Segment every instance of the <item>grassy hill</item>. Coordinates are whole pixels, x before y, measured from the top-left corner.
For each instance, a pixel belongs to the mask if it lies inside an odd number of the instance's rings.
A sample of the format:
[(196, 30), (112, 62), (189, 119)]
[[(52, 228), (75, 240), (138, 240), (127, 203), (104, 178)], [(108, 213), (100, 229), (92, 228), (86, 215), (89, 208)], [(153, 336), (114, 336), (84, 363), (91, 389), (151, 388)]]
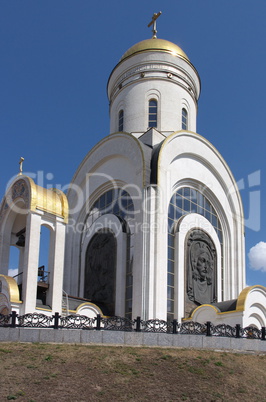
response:
[(5, 343), (0, 343), (0, 401), (11, 400), (32, 402), (55, 401), (75, 402), (88, 401), (240, 401), (266, 401), (266, 355), (241, 354), (199, 350), (190, 350), (166, 348), (120, 347), (109, 346)]

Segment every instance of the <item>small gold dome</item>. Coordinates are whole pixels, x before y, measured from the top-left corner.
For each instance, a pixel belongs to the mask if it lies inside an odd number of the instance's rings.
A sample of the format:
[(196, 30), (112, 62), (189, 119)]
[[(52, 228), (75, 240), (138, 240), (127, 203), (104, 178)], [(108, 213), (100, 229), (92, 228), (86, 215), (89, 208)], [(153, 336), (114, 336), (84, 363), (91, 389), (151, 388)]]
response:
[(126, 51), (120, 60), (121, 61), (134, 54), (135, 54), (148, 51), (157, 51), (166, 52), (171, 54), (185, 59), (189, 61), (189, 58), (181, 48), (175, 44), (169, 41), (161, 39), (153, 38), (151, 39), (144, 40), (134, 45)]

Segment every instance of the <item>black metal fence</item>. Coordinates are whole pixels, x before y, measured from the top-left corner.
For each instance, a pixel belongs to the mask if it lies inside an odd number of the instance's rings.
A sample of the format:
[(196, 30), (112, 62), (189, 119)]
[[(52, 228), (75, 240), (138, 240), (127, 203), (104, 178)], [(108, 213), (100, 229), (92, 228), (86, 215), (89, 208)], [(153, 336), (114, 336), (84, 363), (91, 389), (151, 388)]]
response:
[(266, 332), (265, 327), (258, 329), (252, 326), (243, 328), (238, 324), (234, 327), (224, 324), (220, 324), (215, 326), (209, 321), (204, 324), (193, 322), (188, 322), (178, 323), (176, 319), (170, 323), (163, 320), (155, 319), (145, 321), (138, 317), (133, 320), (116, 316), (107, 318), (100, 315), (94, 318), (90, 318), (82, 315), (76, 315), (60, 316), (58, 312), (52, 316), (48, 316), (43, 314), (31, 313), (19, 316), (14, 310), (11, 314), (7, 315), (0, 314), (0, 327), (9, 327), (14, 328), (18, 327), (41, 328), (66, 329), (99, 330), (111, 330), (116, 331), (164, 333), (182, 335), (186, 334), (212, 336), (239, 338), (255, 339), (266, 340)]

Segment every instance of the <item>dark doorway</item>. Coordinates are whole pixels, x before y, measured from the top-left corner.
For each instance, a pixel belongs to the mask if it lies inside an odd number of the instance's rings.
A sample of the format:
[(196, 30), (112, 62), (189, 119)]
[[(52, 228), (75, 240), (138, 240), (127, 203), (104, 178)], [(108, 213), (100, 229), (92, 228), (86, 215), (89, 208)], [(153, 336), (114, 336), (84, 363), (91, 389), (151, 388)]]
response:
[(88, 299), (100, 307), (105, 315), (115, 315), (115, 286), (116, 264), (116, 240), (114, 236), (111, 232), (100, 232), (95, 234), (89, 244), (86, 252), (85, 271), (85, 275), (84, 298)]

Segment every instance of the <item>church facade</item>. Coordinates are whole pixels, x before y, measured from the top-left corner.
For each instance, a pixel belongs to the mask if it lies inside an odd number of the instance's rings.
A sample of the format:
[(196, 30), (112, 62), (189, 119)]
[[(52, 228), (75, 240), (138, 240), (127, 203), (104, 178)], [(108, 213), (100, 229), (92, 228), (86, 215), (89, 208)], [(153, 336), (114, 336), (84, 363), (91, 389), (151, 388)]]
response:
[[(266, 326), (266, 289), (261, 285), (245, 288), (245, 253), (243, 208), (236, 182), (226, 162), (210, 142), (196, 132), (200, 79), (196, 69), (179, 46), (155, 36), (151, 39), (145, 40), (131, 47), (122, 57), (111, 73), (108, 83), (108, 94), (110, 105), (110, 133), (89, 152), (75, 173), (67, 195), (57, 190), (43, 189), (22, 173), (12, 183), (2, 202), (0, 212), (0, 314), (16, 309), (20, 313), (40, 311), (50, 314), (63, 311), (90, 316), (98, 314), (133, 318), (173, 320), (190, 320), (205, 322)], [(43, 224), (50, 229), (51, 236), (48, 268), (38, 267), (40, 228)], [(19, 274), (16, 279), (8, 277), (9, 248), (14, 245), (20, 249)], [(49, 272), (49, 279), (44, 280), (45, 271)]]

